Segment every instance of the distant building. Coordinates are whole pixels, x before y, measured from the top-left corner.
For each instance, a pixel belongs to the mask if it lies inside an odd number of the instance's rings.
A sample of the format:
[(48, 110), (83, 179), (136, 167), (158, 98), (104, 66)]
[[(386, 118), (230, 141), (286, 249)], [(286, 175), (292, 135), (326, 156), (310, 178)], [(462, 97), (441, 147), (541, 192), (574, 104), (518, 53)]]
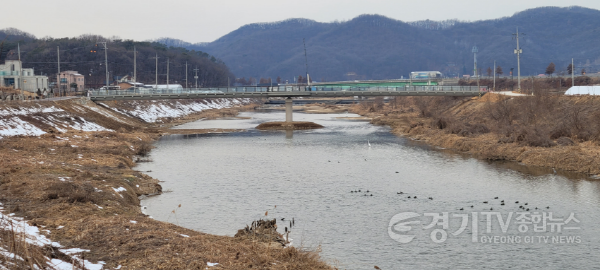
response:
[(438, 71), (418, 71), (416, 72), (411, 72), (410, 74), (410, 78), (413, 79), (440, 79), (442, 78), (442, 74)]
[(58, 85), (56, 86), (62, 91), (83, 91), (85, 83), (85, 76), (81, 74), (76, 71), (61, 71), (57, 76)]
[(124, 90), (135, 87), (138, 88), (144, 88), (144, 84), (135, 82), (118, 82), (116, 84), (121, 88), (119, 89)]
[(600, 95), (600, 86), (574, 86), (570, 88), (565, 92), (565, 95)]
[(18, 60), (6, 60), (4, 65), (0, 65), (0, 87), (13, 87), (16, 89), (20, 89), (31, 92), (36, 92), (39, 88), (42, 92), (44, 89), (48, 89), (48, 76), (36, 75), (35, 76), (33, 68), (22, 68), (22, 62)]
[(147, 85), (151, 87), (151, 88), (160, 89), (166, 89), (175, 90), (179, 90), (183, 89), (182, 85), (178, 84), (167, 84), (169, 85), (164, 84), (161, 84), (157, 85)]
[(143, 88), (146, 86), (142, 83), (136, 82), (135, 81), (133, 77), (134, 76), (127, 75), (120, 77), (119, 77), (115, 80), (113, 84), (116, 85), (120, 86), (120, 90), (124, 90), (132, 88)]

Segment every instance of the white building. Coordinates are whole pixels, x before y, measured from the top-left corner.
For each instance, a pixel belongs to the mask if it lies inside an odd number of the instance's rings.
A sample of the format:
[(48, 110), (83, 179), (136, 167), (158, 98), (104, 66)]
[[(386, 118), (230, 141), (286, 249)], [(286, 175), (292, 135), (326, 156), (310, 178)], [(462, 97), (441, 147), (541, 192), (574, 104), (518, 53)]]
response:
[(183, 89), (182, 85), (178, 84), (165, 84), (153, 85), (149, 84), (151, 85), (146, 85), (146, 87), (154, 88), (155, 89), (159, 89), (164, 90), (162, 89), (168, 90), (166, 89), (173, 90), (181, 90)]
[(600, 86), (574, 86), (570, 88), (565, 92), (565, 95), (600, 95)]
[(22, 68), (22, 62), (18, 60), (6, 60), (4, 65), (0, 65), (0, 87), (13, 87), (16, 89), (20, 89), (31, 92), (36, 92), (39, 88), (42, 92), (45, 89), (49, 89), (48, 84), (48, 77), (34, 74), (34, 68)]

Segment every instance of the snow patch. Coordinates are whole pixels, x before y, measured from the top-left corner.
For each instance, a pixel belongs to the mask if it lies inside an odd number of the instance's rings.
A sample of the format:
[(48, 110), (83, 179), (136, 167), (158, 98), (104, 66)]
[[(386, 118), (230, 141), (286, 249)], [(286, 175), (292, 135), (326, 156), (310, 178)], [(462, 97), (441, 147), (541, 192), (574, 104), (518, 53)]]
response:
[(88, 252), (91, 250), (76, 248), (72, 248), (70, 249), (58, 249), (62, 252), (68, 255), (70, 255), (83, 252)]
[[(51, 246), (57, 248), (63, 248), (58, 242), (53, 242), (40, 233), (39, 229), (35, 226), (31, 226), (24, 220), (11, 214), (7, 215), (3, 213), (4, 207), (0, 203), (0, 230), (8, 230), (13, 232), (28, 243), (34, 245), (42, 247), (47, 246)], [(104, 262), (92, 263), (86, 260), (81, 260), (76, 254), (83, 252), (88, 252), (91, 250), (76, 248), (72, 248), (68, 249), (58, 249), (63, 253), (71, 257), (68, 261), (76, 261), (80, 264), (84, 263), (86, 270), (102, 270)], [(47, 258), (50, 268), (48, 269), (61, 270), (68, 270), (75, 269), (75, 265), (69, 262), (63, 261), (59, 259), (53, 259)], [(11, 259), (23, 260), (23, 258), (0, 247), (0, 257)], [(0, 265), (0, 269), (8, 269), (4, 266)], [(59, 226), (57, 229), (63, 228), (65, 226)]]
[(116, 192), (122, 192), (127, 190), (123, 187), (118, 187), (120, 188), (114, 188), (112, 189)]
[(39, 128), (17, 117), (12, 117), (7, 119), (3, 119), (0, 123), (0, 136), (16, 136), (20, 135), (29, 136), (38, 136), (46, 133)]
[(26, 115), (38, 113), (46, 113), (59, 112), (63, 112), (64, 110), (52, 106), (50, 107), (27, 107), (29, 108), (23, 107), (18, 109), (14, 108), (10, 108), (0, 109), (0, 116), (5, 116)]
[(160, 118), (173, 117), (179, 117), (202, 111), (209, 109), (216, 109), (229, 108), (239, 104), (248, 103), (250, 99), (213, 99), (209, 100), (199, 101), (183, 104), (178, 101), (175, 102), (171, 101), (163, 103), (155, 101), (149, 104), (145, 103), (143, 104), (133, 100), (130, 104), (132, 105), (130, 109), (116, 109), (104, 104), (100, 105), (122, 114), (138, 117), (144, 121), (150, 123), (157, 122)]

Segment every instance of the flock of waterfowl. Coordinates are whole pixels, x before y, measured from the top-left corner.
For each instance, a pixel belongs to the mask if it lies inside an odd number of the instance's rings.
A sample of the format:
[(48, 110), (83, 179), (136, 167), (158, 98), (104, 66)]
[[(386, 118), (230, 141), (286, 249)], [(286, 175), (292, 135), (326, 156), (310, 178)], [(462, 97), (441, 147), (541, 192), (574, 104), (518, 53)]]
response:
[[(364, 194), (363, 192), (363, 196), (373, 196), (372, 192), (371, 194), (369, 190), (366, 190)], [(361, 189), (356, 190), (350, 192), (352, 193), (360, 193), (362, 192)]]
[[(520, 204), (520, 202), (515, 200), (515, 204), (519, 205), (519, 209), (523, 210), (524, 211), (537, 210), (541, 210), (544, 208), (541, 208), (529, 206), (529, 203), (525, 202)], [(494, 201), (490, 202), (491, 201), (484, 201), (481, 203), (485, 204), (490, 205), (499, 200), (499, 206), (505, 206), (506, 204), (504, 199), (502, 200), (501, 201), (499, 197), (494, 197)], [(351, 190), (350, 193), (362, 193), (364, 197), (365, 196), (373, 196), (373, 192), (372, 194), (368, 189), (364, 192), (360, 189), (357, 190)], [(406, 198), (411, 199), (418, 199), (418, 195), (410, 195)], [(398, 195), (404, 195), (405, 193), (401, 191), (395, 193)], [(457, 209), (462, 211), (466, 209), (464, 208), (466, 207), (462, 207)], [(466, 208), (472, 208), (476, 207), (474, 205), (470, 205), (470, 206)], [(491, 206), (488, 210), (492, 211), (495, 209)], [(429, 197), (426, 199), (433, 200), (433, 197)], [(550, 209), (550, 207), (546, 205), (545, 209)]]
[[(542, 208), (535, 207), (535, 208), (529, 206), (529, 203), (526, 202), (522, 203), (518, 202), (520, 201), (515, 201), (515, 204), (519, 205), (519, 209), (520, 209), (524, 211), (537, 210), (541, 210)], [(499, 206), (504, 206), (506, 205), (505, 200), (500, 200), (501, 199), (498, 197), (494, 197), (494, 201), (484, 201), (481, 203), (490, 205), (491, 204), (498, 201), (499, 200)], [(488, 210), (492, 211), (495, 209), (491, 206)], [(476, 206), (472, 205), (471, 205), (467, 208), (473, 208)], [(465, 207), (461, 207), (461, 208), (457, 210), (461, 210), (461, 211), (465, 209)], [(550, 209), (550, 207), (546, 205), (545, 209)]]

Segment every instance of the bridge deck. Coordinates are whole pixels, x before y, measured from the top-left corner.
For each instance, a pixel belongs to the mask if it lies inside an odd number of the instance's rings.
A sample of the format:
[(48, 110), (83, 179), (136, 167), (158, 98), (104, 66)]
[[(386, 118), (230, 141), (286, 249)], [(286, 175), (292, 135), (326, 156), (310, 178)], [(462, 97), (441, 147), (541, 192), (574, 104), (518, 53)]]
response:
[(306, 90), (302, 89), (292, 89), (289, 91), (272, 91), (273, 89), (259, 87), (253, 88), (245, 87), (241, 88), (175, 89), (171, 90), (159, 89), (138, 89), (134, 91), (128, 90), (95, 90), (90, 92), (91, 94), (90, 98), (95, 101), (112, 100), (144, 100), (167, 99), (191, 99), (214, 98), (242, 98), (297, 97), (343, 97), (364, 96), (368, 97), (385, 96), (477, 96), (484, 93), (488, 89), (468, 86), (413, 86), (411, 87), (400, 87), (396, 88), (392, 87), (372, 88), (341, 90), (343, 89), (332, 89), (312, 87)]

